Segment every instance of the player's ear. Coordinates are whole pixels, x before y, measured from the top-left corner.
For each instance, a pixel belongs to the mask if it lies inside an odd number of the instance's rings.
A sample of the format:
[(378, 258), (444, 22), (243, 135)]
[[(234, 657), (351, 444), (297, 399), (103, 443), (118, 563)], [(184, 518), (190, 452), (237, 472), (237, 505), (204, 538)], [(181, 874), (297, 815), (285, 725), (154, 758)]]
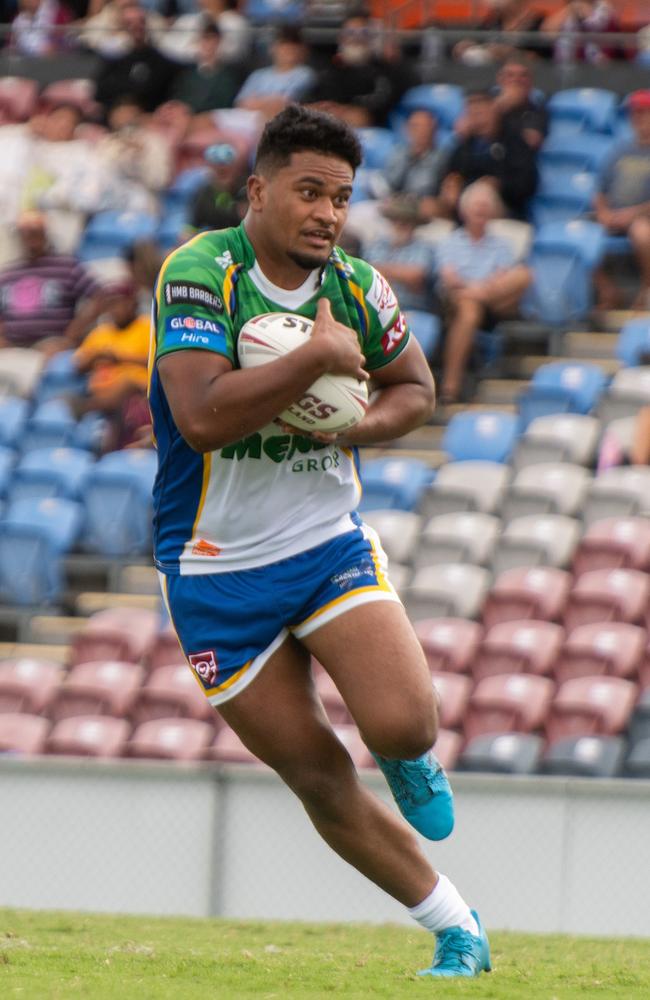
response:
[(257, 174), (253, 174), (248, 178), (247, 187), (248, 200), (250, 208), (254, 211), (258, 211), (262, 208), (265, 201), (265, 197), (267, 188), (267, 181), (265, 177)]

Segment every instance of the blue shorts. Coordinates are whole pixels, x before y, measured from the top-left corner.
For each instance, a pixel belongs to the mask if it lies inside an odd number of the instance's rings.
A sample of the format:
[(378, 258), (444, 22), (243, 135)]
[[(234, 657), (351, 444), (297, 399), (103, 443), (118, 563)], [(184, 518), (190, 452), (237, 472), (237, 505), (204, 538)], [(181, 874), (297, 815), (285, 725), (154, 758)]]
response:
[(184, 653), (210, 702), (217, 705), (233, 697), (249, 684), (290, 633), (300, 639), (351, 608), (375, 600), (400, 601), (385, 574), (386, 558), (375, 532), (365, 524), (292, 557), (257, 568), (214, 574), (160, 576), (165, 602)]

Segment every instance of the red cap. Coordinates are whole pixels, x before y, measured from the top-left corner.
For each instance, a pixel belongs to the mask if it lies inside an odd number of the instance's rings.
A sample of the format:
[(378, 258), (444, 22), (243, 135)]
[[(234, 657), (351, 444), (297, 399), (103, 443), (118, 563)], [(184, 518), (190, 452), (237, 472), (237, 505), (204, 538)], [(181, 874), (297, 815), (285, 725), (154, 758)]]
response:
[(636, 90), (628, 96), (627, 103), (630, 110), (643, 110), (650, 109), (650, 89)]

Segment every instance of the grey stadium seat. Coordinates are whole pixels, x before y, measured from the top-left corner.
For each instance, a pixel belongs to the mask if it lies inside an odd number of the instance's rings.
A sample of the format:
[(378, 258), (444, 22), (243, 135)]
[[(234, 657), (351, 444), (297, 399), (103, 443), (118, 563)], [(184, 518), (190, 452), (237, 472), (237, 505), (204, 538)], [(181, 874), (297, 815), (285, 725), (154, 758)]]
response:
[(650, 367), (631, 367), (620, 369), (615, 375), (606, 394), (602, 399), (599, 408), (599, 416), (603, 423), (607, 424), (616, 419), (635, 415), (641, 406), (650, 404)]
[(617, 736), (579, 736), (560, 740), (550, 746), (545, 753), (539, 769), (545, 773), (589, 777), (616, 777), (621, 773), (625, 754), (625, 739)]
[(643, 740), (650, 740), (650, 688), (646, 688), (641, 694), (633, 711), (629, 726), (629, 734), (630, 742), (632, 746)]
[(430, 518), (420, 536), (415, 557), (416, 568), (434, 564), (465, 561), (483, 566), (489, 562), (500, 528), (499, 519), (492, 515), (479, 512), (467, 511), (463, 512), (443, 514)]
[(538, 417), (532, 421), (519, 441), (514, 458), (514, 465), (517, 470), (529, 465), (547, 461), (570, 462), (589, 467), (594, 462), (601, 429), (600, 421), (596, 417), (579, 414), (552, 414)]
[(545, 565), (563, 568), (569, 566), (580, 537), (580, 524), (575, 520), (559, 513), (539, 516), (531, 515), (517, 518), (509, 523), (502, 534), (493, 558), (493, 568), (495, 573), (500, 573), (507, 569), (524, 566)]
[(594, 479), (585, 502), (584, 521), (588, 525), (605, 518), (650, 513), (650, 468), (637, 466), (624, 466), (608, 469)]
[(435, 481), (427, 490), (420, 501), (419, 512), (426, 518), (441, 514), (466, 510), (474, 510), (486, 513), (495, 513), (499, 507), (511, 474), (510, 470), (507, 466), (500, 463), (485, 461), (449, 462), (439, 468)]
[(625, 765), (625, 774), (630, 777), (643, 778), (650, 778), (650, 736), (633, 744), (629, 752)]
[(422, 568), (416, 572), (411, 585), (401, 594), (411, 619), (437, 617), (453, 617), (476, 618), (479, 614), (489, 586), (490, 574), (485, 568), (455, 563)]
[(571, 516), (579, 515), (592, 478), (589, 472), (581, 466), (573, 464), (548, 462), (527, 466), (517, 472), (505, 499), (503, 517), (505, 521), (530, 514), (556, 513)]
[(543, 738), (537, 735), (525, 733), (508, 732), (494, 735), (490, 734), (478, 736), (471, 740), (461, 755), (458, 765), (458, 770), (520, 774), (532, 774), (536, 772), (543, 747)]
[(411, 559), (413, 551), (416, 545), (421, 525), (421, 518), (416, 514), (409, 511), (397, 510), (374, 510), (363, 514), (363, 521), (376, 531), (389, 559), (401, 563), (408, 563)]

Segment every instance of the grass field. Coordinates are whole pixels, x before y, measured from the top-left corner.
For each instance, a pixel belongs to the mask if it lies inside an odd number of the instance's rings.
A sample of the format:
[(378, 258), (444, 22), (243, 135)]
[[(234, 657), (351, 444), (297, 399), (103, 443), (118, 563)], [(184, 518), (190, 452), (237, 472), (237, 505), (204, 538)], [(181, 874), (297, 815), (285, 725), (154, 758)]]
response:
[(121, 917), (63, 913), (0, 910), (0, 997), (28, 1000), (105, 1000), (190, 1000), (211, 998), (273, 1000), (334, 997), (357, 998), (456, 998), (551, 1000), (650, 998), (650, 940), (605, 940), (499, 933), (491, 934), (494, 973), (476, 980), (444, 982), (417, 978), (413, 973), (431, 960), (426, 932), (389, 926), (331, 925)]

